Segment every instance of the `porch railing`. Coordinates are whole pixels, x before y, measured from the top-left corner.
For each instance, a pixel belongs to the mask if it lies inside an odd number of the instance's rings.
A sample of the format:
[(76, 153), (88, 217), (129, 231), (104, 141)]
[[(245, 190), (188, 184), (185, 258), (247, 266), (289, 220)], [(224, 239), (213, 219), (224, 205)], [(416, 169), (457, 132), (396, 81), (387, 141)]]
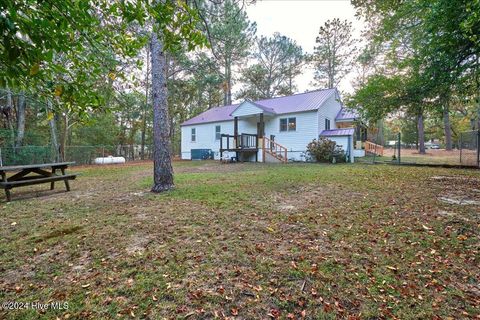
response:
[(384, 147), (380, 145), (373, 143), (369, 141), (365, 141), (365, 151), (366, 153), (375, 154), (381, 156), (383, 156), (384, 152)]
[(264, 151), (263, 158), (265, 162), (265, 153), (267, 153), (271, 155), (278, 160), (286, 163), (288, 160), (287, 154), (288, 154), (287, 148), (264, 136), (263, 141), (263, 149)]
[(221, 134), (220, 145), (220, 150), (240, 150), (251, 149), (253, 150), (258, 149), (258, 136), (255, 134), (247, 134), (243, 133), (238, 135)]

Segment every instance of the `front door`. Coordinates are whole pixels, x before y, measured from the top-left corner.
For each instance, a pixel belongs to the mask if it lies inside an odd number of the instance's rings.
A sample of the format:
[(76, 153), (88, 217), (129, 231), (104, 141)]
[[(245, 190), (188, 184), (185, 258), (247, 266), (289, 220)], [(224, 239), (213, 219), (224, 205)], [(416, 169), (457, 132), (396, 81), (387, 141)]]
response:
[(271, 140), (270, 145), (270, 150), (274, 149), (273, 148), (273, 142), (275, 142), (275, 135), (270, 135), (270, 142)]

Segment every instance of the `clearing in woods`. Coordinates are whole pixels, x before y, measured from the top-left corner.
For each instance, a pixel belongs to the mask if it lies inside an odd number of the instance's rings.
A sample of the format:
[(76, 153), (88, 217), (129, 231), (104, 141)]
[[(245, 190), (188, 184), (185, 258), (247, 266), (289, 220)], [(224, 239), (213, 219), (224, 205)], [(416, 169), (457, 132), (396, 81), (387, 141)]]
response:
[(395, 166), (290, 164), (284, 165), (240, 164), (221, 165), (213, 162), (176, 162), (175, 166), (177, 190), (157, 196), (148, 192), (152, 174), (151, 164), (74, 168), (82, 176), (72, 184), (72, 193), (44, 192), (49, 196), (32, 197), (32, 190), (42, 190), (40, 186), (18, 190), (12, 203), (0, 202), (2, 221), (0, 228), (0, 300), (23, 302), (68, 302), (68, 310), (0, 310), (0, 317), (8, 319), (68, 318), (91, 319), (114, 318), (232, 318), (259, 319), (274, 318), (293, 319), (297, 318), (324, 319), (353, 316), (363, 318), (475, 318), (480, 314), (479, 256), (480, 176), (479, 171)]

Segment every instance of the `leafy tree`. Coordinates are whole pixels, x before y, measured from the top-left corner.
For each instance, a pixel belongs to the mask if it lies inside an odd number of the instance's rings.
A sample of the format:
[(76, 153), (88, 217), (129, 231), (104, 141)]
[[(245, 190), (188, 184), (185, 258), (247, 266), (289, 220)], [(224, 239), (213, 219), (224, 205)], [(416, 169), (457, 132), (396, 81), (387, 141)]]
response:
[(241, 80), (245, 86), (238, 96), (240, 98), (248, 98), (255, 100), (270, 98), (280, 94), (285, 95), (293, 93), (294, 85), (294, 78), (301, 73), (301, 65), (304, 60), (304, 55), (301, 47), (297, 45), (294, 41), (276, 32), (273, 37), (269, 38), (263, 36), (256, 41), (256, 50), (252, 55), (256, 63), (246, 68), (242, 72), (242, 76)]
[(356, 58), (354, 62), (354, 67), (356, 75), (352, 82), (352, 86), (356, 89), (358, 89), (365, 85), (369, 76), (373, 75), (377, 70), (376, 65), (377, 59), (375, 51), (370, 47), (366, 46), (368, 47), (364, 48)]
[(418, 132), (417, 119), (414, 117), (410, 117), (406, 116), (401, 119), (401, 127), (400, 125), (401, 132), (401, 136), (402, 142), (407, 144), (410, 145), (418, 145)]
[(72, 145), (97, 146), (115, 146), (119, 141), (119, 137), (121, 134), (121, 127), (118, 126), (116, 117), (113, 112), (99, 112), (90, 118), (84, 125), (72, 129)]
[[(450, 117), (452, 100), (460, 90), (465, 94), (470, 95), (464, 91), (465, 87), (464, 83), (476, 78), (478, 74), (478, 58), (480, 51), (477, 38), (473, 30), (480, 30), (480, 19), (478, 1), (469, 1), (463, 0), (453, 1), (441, 0), (429, 1), (411, 0), (399, 2), (395, 1), (360, 0), (351, 1), (356, 7), (359, 14), (366, 18), (373, 30), (371, 42), (377, 45), (382, 44), (386, 51), (385, 58), (388, 62), (388, 68), (383, 73), (402, 75), (403, 79), (413, 76), (411, 70), (417, 70), (412, 80), (404, 80), (410, 82), (414, 82), (422, 90), (410, 91), (422, 96), (413, 98), (419, 101), (424, 101), (424, 107), (433, 115), (437, 115), (444, 118), (445, 141), (447, 149), (451, 148), (451, 131)], [(480, 81), (468, 88), (478, 96)], [(401, 104), (396, 108), (403, 108)]]
[(351, 67), (352, 57), (354, 56), (356, 39), (354, 40), (352, 34), (353, 28), (351, 22), (345, 21), (344, 22), (337, 18), (327, 21), (320, 29), (316, 40), (317, 45), (313, 57), (315, 68), (315, 79), (321, 87), (325, 87), (332, 88), (336, 87), (345, 75), (350, 71)]
[(0, 84), (4, 85), (8, 84), (14, 88), (33, 88), (38, 94), (50, 99), (55, 98), (83, 110), (100, 106), (104, 97), (98, 90), (98, 84), (114, 75), (117, 57), (132, 57), (144, 41), (144, 37), (139, 37), (129, 28), (134, 18), (143, 23), (143, 1), (138, 1), (137, 5), (121, 2), (111, 2), (106, 0), (77, 2), (70, 0), (60, 2), (50, 1), (31, 1), (25, 0), (15, 1), (5, 0), (0, 5), (0, 10), (3, 14), (0, 20), (0, 28), (4, 39), (0, 45)]
[(221, 68), (219, 71), (223, 78), (224, 100), (224, 105), (228, 105), (232, 103), (232, 87), (235, 80), (232, 69), (236, 66), (240, 66), (248, 56), (253, 42), (253, 38), (256, 32), (256, 24), (249, 21), (246, 12), (240, 7), (236, 1), (230, 0), (226, 0), (219, 3), (209, 3), (205, 1), (195, 1), (200, 13), (201, 18), (210, 43), (211, 51), (216, 61), (216, 64)]
[[(52, 99), (64, 110), (76, 111), (79, 116), (85, 115), (87, 110), (92, 110), (102, 105), (108, 104), (113, 80), (122, 76), (122, 69), (118, 68), (122, 60), (135, 57), (150, 37), (152, 82), (154, 145), (154, 186), (151, 190), (156, 192), (170, 189), (173, 185), (173, 177), (170, 160), (169, 121), (167, 103), (166, 65), (165, 56), (166, 51), (176, 52), (182, 49), (193, 50), (196, 46), (205, 44), (205, 39), (197, 28), (199, 22), (197, 12), (186, 3), (169, 0), (163, 0), (152, 3), (145, 0), (113, 2), (107, 0), (78, 2), (70, 0), (60, 2), (50, 1), (7, 0), (0, 3), (0, 28), (3, 38), (0, 48), (0, 83), (21, 87), (35, 87), (36, 91), (47, 99), (49, 105), (53, 108)], [(136, 25), (144, 25), (148, 21), (147, 30), (152, 26), (151, 32), (137, 32)]]

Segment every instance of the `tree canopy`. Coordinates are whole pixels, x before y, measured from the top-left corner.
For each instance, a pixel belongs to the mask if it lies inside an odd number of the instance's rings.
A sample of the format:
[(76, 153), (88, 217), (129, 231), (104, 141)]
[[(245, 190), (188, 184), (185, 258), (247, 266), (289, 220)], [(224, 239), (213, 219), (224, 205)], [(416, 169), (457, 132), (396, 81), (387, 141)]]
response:
[(247, 67), (242, 70), (242, 81), (245, 85), (238, 95), (238, 98), (248, 98), (254, 100), (269, 98), (280, 95), (287, 95), (295, 92), (294, 78), (301, 73), (301, 66), (305, 59), (305, 56), (301, 47), (296, 44), (293, 40), (277, 33), (270, 37), (261, 36), (256, 42), (256, 48), (252, 55), (255, 63)]

